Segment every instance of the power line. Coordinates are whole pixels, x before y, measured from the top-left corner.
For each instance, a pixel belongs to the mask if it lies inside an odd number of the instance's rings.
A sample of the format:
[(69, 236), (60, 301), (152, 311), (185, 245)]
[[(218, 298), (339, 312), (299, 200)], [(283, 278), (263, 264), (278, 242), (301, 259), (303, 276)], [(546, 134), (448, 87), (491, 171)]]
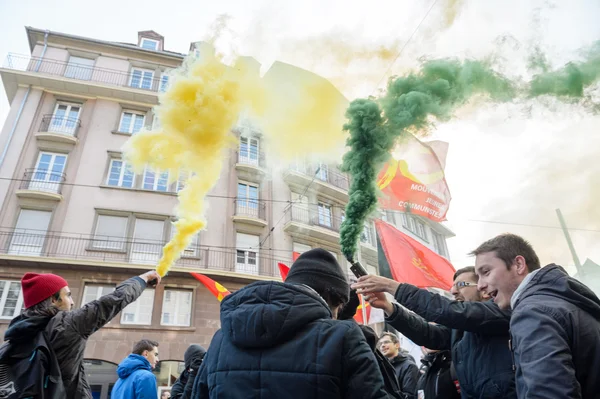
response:
[[(511, 222), (506, 222), (490, 220), (466, 219), (466, 221), (483, 223), (496, 224), (507, 225), (539, 228), (556, 229), (560, 230), (563, 229), (559, 226), (538, 225), (532, 224), (517, 223)], [(570, 231), (574, 231), (591, 232), (600, 233), (600, 230), (590, 229), (577, 228), (573, 228), (569, 227), (568, 230)]]
[(371, 93), (372, 96), (374, 93), (390, 71), (393, 66), (401, 55), (404, 50), (412, 39), (430, 13), (433, 8), (438, 0), (434, 0), (434, 1), (424, 16), (419, 23), (400, 50), (399, 52), (390, 65)]

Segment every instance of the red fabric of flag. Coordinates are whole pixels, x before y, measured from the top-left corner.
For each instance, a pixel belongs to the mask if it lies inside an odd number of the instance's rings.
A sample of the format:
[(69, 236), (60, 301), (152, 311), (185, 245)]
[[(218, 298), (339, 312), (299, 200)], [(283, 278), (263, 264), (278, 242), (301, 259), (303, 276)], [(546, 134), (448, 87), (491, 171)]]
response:
[(291, 268), (286, 265), (282, 263), (278, 263), (278, 266), (282, 280), (285, 281), (289, 272), (290, 269)]
[(190, 274), (199, 281), (221, 302), (225, 296), (226, 296), (232, 293), (229, 291), (219, 283), (204, 275), (199, 273), (191, 272)]
[[(365, 301), (362, 295), (358, 294), (360, 300), (360, 304), (357, 308), (355, 316), (354, 315), (354, 320), (359, 324), (368, 324), (370, 318), (371, 306), (367, 301)], [(363, 307), (364, 307), (366, 315), (366, 320), (363, 319)]]

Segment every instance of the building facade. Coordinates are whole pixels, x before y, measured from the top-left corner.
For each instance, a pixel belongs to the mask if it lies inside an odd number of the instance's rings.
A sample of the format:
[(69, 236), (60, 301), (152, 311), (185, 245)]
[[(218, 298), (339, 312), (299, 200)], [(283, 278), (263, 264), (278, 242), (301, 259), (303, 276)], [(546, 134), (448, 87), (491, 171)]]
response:
[[(130, 136), (157, 123), (152, 112), (160, 93), (168, 87), (169, 71), (180, 65), (186, 55), (164, 50), (164, 37), (152, 31), (139, 32), (136, 44), (110, 42), (27, 27), (26, 31), (31, 55), (8, 54), (0, 73), (11, 107), (0, 134), (0, 326), (0, 334), (23, 307), (19, 280), (26, 271), (57, 273), (68, 280), (77, 307), (102, 296), (124, 280), (154, 267), (164, 244), (171, 238), (177, 195), (183, 179), (147, 169), (135, 175), (122, 158), (121, 149)], [(95, 397), (106, 398), (116, 378), (115, 367), (130, 351), (134, 342), (145, 337), (160, 342), (159, 386), (169, 388), (181, 371), (184, 350), (193, 342), (207, 347), (219, 324), (219, 302), (188, 273), (192, 271), (202, 272), (233, 291), (257, 280), (279, 280), (278, 261), (290, 265), (295, 255), (317, 246), (330, 251), (346, 266), (339, 249), (339, 229), (348, 197), (349, 179), (334, 165), (298, 161), (283, 170), (269, 168), (269, 155), (262, 150), (260, 131), (242, 123), (234, 129), (239, 138), (239, 147), (231, 150), (219, 180), (209, 196), (208, 228), (197, 236), (158, 288), (145, 291), (142, 297), (90, 338), (84, 357)], [(445, 239), (453, 234), (443, 226), (415, 216), (398, 213), (384, 213), (379, 215), (446, 257)], [(368, 222), (361, 238), (360, 257), (370, 273), (377, 273), (377, 255), (374, 225)], [(192, 43), (191, 50), (204, 46)]]

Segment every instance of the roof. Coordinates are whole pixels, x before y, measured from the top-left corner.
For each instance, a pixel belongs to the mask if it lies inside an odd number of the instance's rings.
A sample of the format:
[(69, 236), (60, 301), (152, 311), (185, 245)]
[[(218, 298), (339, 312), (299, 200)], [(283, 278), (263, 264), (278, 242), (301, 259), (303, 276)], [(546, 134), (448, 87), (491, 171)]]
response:
[[(94, 43), (110, 47), (124, 48), (125, 49), (142, 52), (148, 54), (159, 54), (171, 57), (182, 59), (186, 56), (186, 54), (170, 51), (157, 51), (144, 49), (136, 45), (127, 43), (107, 41), (58, 32), (54, 31), (46, 30), (25, 26), (26, 30), (30, 49), (32, 53), (38, 40), (35, 36), (38, 35), (44, 35), (47, 33), (51, 36), (62, 37), (81, 41)], [(154, 32), (152, 31), (143, 31), (146, 32)]]

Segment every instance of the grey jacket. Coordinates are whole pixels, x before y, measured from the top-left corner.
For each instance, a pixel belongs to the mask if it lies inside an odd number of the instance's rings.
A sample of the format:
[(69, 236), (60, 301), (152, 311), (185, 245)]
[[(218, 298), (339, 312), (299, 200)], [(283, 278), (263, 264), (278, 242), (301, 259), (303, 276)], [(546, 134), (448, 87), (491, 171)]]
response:
[(578, 399), (600, 398), (600, 300), (587, 286), (568, 276), (562, 267), (552, 264), (541, 269), (524, 288), (515, 303), (510, 324), (516, 371), (516, 383), (519, 398), (563, 398)]

